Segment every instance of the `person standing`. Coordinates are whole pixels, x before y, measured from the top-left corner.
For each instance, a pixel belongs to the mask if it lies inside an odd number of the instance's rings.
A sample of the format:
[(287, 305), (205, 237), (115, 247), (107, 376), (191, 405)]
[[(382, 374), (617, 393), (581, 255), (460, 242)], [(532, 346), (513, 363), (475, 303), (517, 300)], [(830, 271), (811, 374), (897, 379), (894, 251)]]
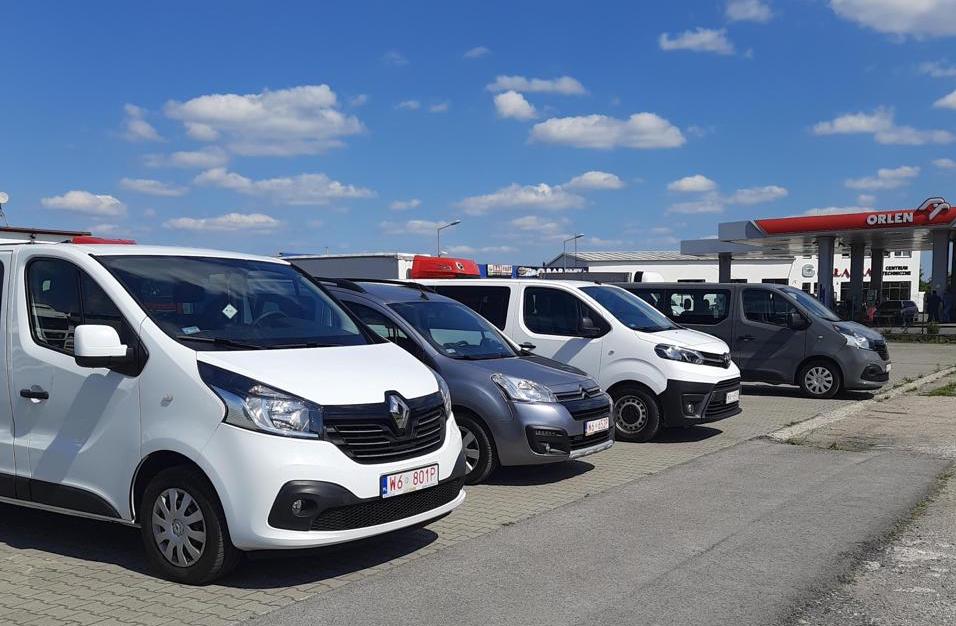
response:
[(941, 299), (937, 294), (935, 290), (931, 290), (926, 299), (926, 306), (928, 318), (928, 322), (939, 322), (940, 316)]
[(956, 304), (956, 289), (950, 288), (943, 293), (942, 300), (942, 312), (941, 321), (947, 323), (954, 322), (954, 314), (956, 314), (954, 310), (954, 304)]

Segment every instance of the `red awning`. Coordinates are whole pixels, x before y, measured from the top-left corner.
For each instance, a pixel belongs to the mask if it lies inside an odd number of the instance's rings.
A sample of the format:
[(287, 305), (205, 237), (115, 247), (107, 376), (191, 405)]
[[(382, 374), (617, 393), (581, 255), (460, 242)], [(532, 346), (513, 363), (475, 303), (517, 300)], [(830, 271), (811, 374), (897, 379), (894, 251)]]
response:
[(470, 278), (479, 277), (480, 273), (477, 265), (473, 260), (445, 257), (436, 257), (417, 255), (413, 260), (410, 279), (431, 278)]

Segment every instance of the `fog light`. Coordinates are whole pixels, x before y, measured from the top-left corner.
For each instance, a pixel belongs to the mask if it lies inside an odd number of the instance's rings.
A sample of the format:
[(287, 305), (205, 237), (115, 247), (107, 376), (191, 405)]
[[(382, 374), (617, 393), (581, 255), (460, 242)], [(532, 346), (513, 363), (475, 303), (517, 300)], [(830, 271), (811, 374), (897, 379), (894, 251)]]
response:
[(301, 514), (304, 504), (303, 500), (298, 499), (293, 502), (291, 506), (293, 514), (297, 515), (297, 516)]
[(693, 403), (687, 403), (685, 407), (685, 411), (687, 415), (692, 415), (696, 413), (696, 405)]

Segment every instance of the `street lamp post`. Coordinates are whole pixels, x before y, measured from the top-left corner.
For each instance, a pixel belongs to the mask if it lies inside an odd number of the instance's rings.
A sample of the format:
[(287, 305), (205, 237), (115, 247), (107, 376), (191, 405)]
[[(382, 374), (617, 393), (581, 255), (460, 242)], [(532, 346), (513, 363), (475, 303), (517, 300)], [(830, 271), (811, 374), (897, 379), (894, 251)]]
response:
[(446, 224), (438, 226), (436, 230), (437, 248), (436, 252), (438, 257), (442, 256), (440, 241), (440, 234), (443, 229), (450, 227), (455, 226), (461, 223), (461, 220), (456, 219)]
[(567, 242), (572, 241), (574, 242), (575, 264), (577, 266), (577, 240), (584, 236), (583, 232), (568, 238), (563, 241), (563, 252), (562, 256), (563, 260), (563, 268), (566, 272), (567, 266), (567, 253), (566, 246)]

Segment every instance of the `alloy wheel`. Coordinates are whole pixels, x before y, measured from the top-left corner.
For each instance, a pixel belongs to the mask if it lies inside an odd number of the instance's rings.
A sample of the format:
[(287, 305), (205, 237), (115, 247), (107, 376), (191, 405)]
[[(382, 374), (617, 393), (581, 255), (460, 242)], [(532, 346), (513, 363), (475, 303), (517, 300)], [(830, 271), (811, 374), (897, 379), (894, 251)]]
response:
[(197, 502), (186, 491), (176, 488), (168, 488), (157, 497), (153, 505), (152, 518), (153, 537), (160, 552), (169, 563), (178, 567), (188, 567), (194, 565), (202, 556), (206, 543), (206, 526), (204, 516)]
[(834, 382), (834, 378), (832, 373), (828, 368), (821, 366), (813, 366), (805, 373), (805, 383), (808, 390), (815, 395), (823, 395), (827, 393), (832, 389)]

